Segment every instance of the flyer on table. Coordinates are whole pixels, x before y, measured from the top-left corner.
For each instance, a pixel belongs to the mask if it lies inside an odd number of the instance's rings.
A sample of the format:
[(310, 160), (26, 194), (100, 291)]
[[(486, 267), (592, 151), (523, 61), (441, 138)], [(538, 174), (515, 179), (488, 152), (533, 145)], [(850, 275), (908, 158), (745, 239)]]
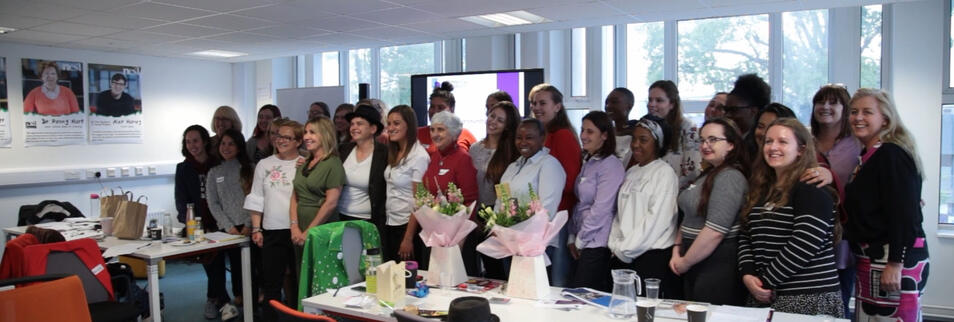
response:
[(86, 140), (86, 124), (85, 103), (83, 85), (83, 64), (79, 62), (32, 59), (22, 59), (23, 87), (23, 108), (24, 138), (25, 146), (52, 146), (61, 145), (84, 144)]
[(98, 64), (88, 64), (89, 121), (89, 135), (91, 144), (132, 143), (141, 143), (143, 134), (140, 71), (140, 67)]
[(7, 89), (6, 66), (6, 60), (4, 57), (0, 57), (0, 147), (11, 147), (12, 140), (10, 124), (10, 116), (8, 108), (8, 94)]

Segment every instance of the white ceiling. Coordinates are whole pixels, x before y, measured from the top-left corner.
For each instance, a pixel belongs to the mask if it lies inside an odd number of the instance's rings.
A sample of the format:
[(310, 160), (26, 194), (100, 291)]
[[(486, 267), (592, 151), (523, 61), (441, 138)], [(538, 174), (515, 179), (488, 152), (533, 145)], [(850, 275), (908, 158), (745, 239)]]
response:
[[(398, 45), (464, 37), (622, 23), (668, 20), (834, 7), (885, 2), (849, 0), (153, 0), (0, 0), (0, 26), (19, 30), (0, 36), (0, 40), (50, 46), (161, 56), (201, 58), (188, 53), (212, 49), (244, 52), (250, 55), (234, 58), (213, 60), (236, 62), (351, 48)], [(458, 19), (459, 17), (524, 9), (549, 19), (549, 23), (498, 28), (489, 28)]]

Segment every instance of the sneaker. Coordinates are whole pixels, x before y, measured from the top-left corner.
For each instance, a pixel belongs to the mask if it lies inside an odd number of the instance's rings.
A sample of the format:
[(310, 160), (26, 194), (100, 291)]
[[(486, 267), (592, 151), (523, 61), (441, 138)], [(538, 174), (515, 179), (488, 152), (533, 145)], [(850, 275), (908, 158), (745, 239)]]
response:
[(239, 315), (239, 311), (238, 311), (237, 307), (229, 303), (225, 303), (219, 311), (221, 312), (221, 320), (223, 321), (227, 321), (236, 317)]
[(211, 320), (211, 319), (215, 319), (218, 315), (218, 307), (215, 299), (207, 299), (206, 306), (205, 304), (204, 314), (205, 318)]

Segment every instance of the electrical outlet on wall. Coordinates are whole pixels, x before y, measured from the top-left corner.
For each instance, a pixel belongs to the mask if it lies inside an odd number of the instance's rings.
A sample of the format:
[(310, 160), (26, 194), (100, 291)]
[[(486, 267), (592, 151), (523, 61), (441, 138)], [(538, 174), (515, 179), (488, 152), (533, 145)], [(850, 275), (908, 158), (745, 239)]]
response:
[(143, 176), (144, 174), (144, 168), (142, 167), (135, 167), (135, 175), (138, 176)]
[(121, 174), (123, 177), (127, 177), (130, 176), (130, 168), (128, 167), (122, 167), (121, 170)]
[(117, 173), (116, 172), (116, 168), (107, 168), (106, 171), (107, 177), (116, 177)]

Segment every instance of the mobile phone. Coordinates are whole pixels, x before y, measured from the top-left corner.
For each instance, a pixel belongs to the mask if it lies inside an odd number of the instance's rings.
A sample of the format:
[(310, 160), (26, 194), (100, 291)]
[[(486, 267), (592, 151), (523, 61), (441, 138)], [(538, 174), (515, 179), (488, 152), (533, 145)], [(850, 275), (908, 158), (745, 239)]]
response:
[(361, 292), (366, 292), (366, 287), (364, 286), (355, 286), (350, 289), (356, 291)]
[(493, 297), (489, 299), (489, 303), (494, 304), (507, 304), (509, 303), (511, 299), (507, 298), (495, 297)]

